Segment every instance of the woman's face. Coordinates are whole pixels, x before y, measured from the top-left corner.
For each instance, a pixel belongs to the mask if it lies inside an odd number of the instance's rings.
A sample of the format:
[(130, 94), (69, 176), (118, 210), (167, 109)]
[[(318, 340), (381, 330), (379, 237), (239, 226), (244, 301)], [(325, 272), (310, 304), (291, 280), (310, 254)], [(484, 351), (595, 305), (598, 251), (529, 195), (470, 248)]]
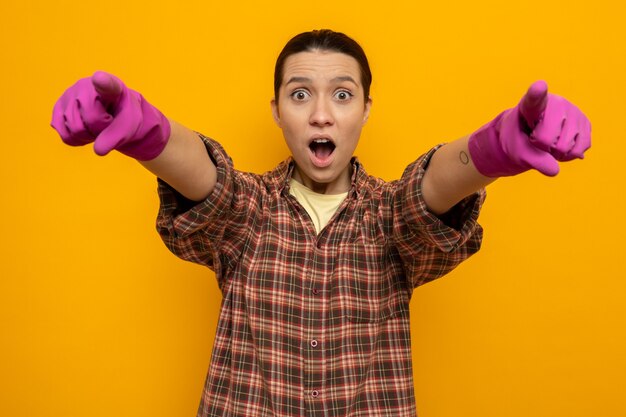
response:
[(365, 100), (358, 62), (352, 57), (342, 53), (326, 51), (314, 51), (297, 53), (288, 57), (284, 62), (283, 79), (279, 91), (278, 102), (272, 99), (272, 110), (276, 122), (282, 130), (287, 144), (297, 165), (294, 175), (295, 179), (318, 193), (336, 194), (348, 191), (350, 187), (350, 161), (357, 146), (363, 125), (367, 122), (372, 99)]

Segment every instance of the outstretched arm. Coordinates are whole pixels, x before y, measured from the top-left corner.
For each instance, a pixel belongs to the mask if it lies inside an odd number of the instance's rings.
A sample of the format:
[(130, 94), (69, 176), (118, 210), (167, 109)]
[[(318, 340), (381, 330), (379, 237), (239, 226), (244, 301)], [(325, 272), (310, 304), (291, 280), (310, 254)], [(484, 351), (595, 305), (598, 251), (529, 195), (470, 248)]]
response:
[(432, 157), (424, 177), (422, 187), (423, 196), (429, 210), (438, 215), (443, 214), (468, 195), (486, 186), (499, 177), (516, 175), (531, 169), (535, 169), (549, 176), (556, 176), (559, 171), (558, 161), (567, 161), (577, 158), (584, 158), (584, 152), (591, 146), (591, 124), (585, 115), (574, 105), (561, 97), (548, 93), (546, 82), (538, 81), (532, 85), (516, 107), (503, 112), (490, 122), (470, 135), (441, 147)]
[(188, 199), (199, 201), (207, 197), (213, 189), (216, 179), (216, 170), (201, 139), (191, 130), (175, 122), (169, 120), (137, 92), (126, 87), (122, 81), (111, 74), (99, 71), (92, 76), (82, 79), (66, 90), (54, 107), (51, 125), (59, 134), (64, 142), (75, 147), (93, 143), (95, 152), (99, 155), (105, 155), (114, 149), (139, 161), (142, 165), (169, 184)]

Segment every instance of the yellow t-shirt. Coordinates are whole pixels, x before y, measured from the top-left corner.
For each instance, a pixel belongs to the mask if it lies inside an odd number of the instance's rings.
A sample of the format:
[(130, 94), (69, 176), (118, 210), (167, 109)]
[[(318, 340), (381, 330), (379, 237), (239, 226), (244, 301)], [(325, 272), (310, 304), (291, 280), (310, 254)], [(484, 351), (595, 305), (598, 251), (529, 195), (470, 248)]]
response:
[(292, 178), (290, 181), (290, 192), (305, 209), (313, 222), (317, 233), (319, 233), (327, 224), (346, 197), (348, 193), (334, 194), (320, 194), (315, 192)]

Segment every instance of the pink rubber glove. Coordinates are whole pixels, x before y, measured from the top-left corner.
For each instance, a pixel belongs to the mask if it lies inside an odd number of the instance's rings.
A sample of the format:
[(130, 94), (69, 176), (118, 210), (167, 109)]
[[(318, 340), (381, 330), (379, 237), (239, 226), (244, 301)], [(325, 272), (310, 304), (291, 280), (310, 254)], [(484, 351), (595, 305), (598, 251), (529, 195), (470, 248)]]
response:
[(490, 177), (512, 176), (530, 169), (535, 169), (548, 176), (556, 176), (559, 171), (558, 161), (567, 161), (577, 158), (584, 159), (584, 153), (591, 145), (591, 124), (585, 115), (575, 106), (560, 96), (548, 94), (547, 85), (544, 81), (538, 81), (533, 84), (517, 106), (502, 113), (470, 136), (468, 145), (472, 160), (480, 174)]
[(94, 149), (97, 155), (105, 155), (114, 149), (138, 160), (151, 160), (158, 156), (166, 146), (171, 130), (169, 122), (161, 112), (151, 105), (137, 92), (126, 87), (120, 79), (111, 74), (99, 71), (91, 77), (81, 79), (63, 93), (54, 106), (51, 125), (59, 134), (66, 145), (81, 146), (94, 142)]

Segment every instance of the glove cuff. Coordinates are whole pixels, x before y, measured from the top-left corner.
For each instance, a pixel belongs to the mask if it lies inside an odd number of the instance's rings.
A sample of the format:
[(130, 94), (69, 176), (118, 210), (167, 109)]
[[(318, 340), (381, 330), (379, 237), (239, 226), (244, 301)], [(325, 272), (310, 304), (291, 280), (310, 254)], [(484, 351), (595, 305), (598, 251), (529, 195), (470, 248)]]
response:
[(517, 108), (504, 111), (494, 119), (470, 135), (468, 142), (468, 146), (471, 158), (477, 170), (483, 175), (489, 177), (514, 176), (529, 169), (521, 166), (510, 158), (505, 152), (500, 141), (500, 127), (502, 119), (511, 111), (517, 111)]
[(168, 119), (157, 109), (146, 101), (142, 96), (138, 94), (141, 101), (141, 105), (143, 117), (143, 122), (137, 131), (138, 140), (127, 143), (117, 147), (118, 151), (124, 154), (140, 161), (146, 161), (154, 159), (162, 153), (170, 137), (171, 131), (171, 127)]

